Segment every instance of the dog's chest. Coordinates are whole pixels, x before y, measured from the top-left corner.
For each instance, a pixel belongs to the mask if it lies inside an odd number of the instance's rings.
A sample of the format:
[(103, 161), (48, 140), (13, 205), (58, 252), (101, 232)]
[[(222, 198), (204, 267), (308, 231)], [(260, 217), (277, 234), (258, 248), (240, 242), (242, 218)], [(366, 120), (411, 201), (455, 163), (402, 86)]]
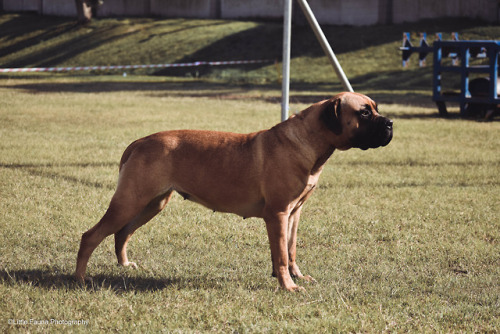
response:
[(315, 174), (310, 176), (309, 178), (306, 186), (301, 193), (297, 198), (296, 204), (294, 206), (294, 210), (295, 210), (302, 206), (307, 199), (312, 195), (316, 187), (321, 171), (319, 171), (319, 172)]

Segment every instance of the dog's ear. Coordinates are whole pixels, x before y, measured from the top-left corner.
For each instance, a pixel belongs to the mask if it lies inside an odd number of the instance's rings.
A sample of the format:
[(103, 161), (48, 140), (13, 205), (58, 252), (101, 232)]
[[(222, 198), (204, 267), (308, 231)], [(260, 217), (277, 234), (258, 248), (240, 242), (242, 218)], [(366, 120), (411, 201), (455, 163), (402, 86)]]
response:
[(342, 129), (340, 120), (341, 104), (341, 99), (338, 97), (331, 100), (328, 100), (322, 112), (320, 117), (323, 122), (328, 129), (337, 135), (339, 135), (342, 133)]

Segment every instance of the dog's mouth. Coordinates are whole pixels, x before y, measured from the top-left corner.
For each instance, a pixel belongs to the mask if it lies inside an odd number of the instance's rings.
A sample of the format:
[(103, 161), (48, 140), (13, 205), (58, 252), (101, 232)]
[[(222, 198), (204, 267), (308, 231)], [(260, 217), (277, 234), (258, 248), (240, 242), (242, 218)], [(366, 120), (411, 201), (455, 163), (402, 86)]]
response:
[(387, 118), (383, 117), (378, 117), (375, 123), (372, 127), (372, 131), (368, 131), (361, 139), (358, 145), (354, 145), (354, 147), (358, 147), (363, 150), (366, 150), (370, 148), (375, 148), (387, 146), (393, 138), (393, 121)]

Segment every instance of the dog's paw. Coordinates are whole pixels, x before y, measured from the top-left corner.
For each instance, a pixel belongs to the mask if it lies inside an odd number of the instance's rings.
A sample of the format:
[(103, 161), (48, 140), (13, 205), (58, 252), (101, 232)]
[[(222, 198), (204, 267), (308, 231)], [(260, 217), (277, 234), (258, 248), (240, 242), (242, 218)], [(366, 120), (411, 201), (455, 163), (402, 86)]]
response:
[(309, 275), (306, 275), (302, 277), (303, 280), (309, 283), (317, 283), (317, 282), (314, 278)]
[(275, 292), (279, 290), (281, 288), (286, 291), (291, 292), (305, 292), (306, 290), (305, 288), (294, 284), (295, 285), (285, 286), (278, 286), (275, 291)]
[(130, 267), (134, 269), (138, 269), (138, 265), (134, 262), (126, 261), (128, 262), (125, 262), (121, 264), (118, 264), (124, 267)]
[(306, 292), (306, 289), (304, 287), (298, 286), (297, 289), (294, 290), (294, 292)]
[(306, 292), (306, 289), (304, 287), (300, 286), (295, 286), (295, 287), (287, 291), (296, 292)]
[(73, 277), (75, 281), (79, 284), (83, 285), (90, 284), (93, 282), (91, 277), (87, 277), (81, 276), (75, 274)]

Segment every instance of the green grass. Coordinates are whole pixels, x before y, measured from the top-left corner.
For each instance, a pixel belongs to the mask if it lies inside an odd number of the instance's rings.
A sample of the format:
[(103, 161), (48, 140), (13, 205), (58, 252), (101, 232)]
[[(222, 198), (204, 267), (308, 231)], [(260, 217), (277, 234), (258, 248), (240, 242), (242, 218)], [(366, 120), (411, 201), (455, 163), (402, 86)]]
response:
[[(381, 103), (380, 110), (395, 120), (395, 134), (390, 146), (376, 150), (336, 152), (327, 164), (316, 193), (306, 205), (299, 231), (298, 254), (302, 271), (315, 277), (319, 283), (306, 286), (307, 292), (291, 294), (276, 289), (278, 283), (271, 275), (269, 248), (263, 221), (256, 219), (243, 220), (235, 215), (215, 213), (176, 196), (160, 215), (136, 232), (129, 246), (130, 258), (140, 265), (138, 271), (117, 267), (111, 237), (100, 245), (90, 260), (88, 271), (94, 283), (83, 288), (71, 280), (81, 234), (97, 222), (105, 210), (116, 185), (118, 162), (123, 149), (134, 139), (159, 130), (193, 128), (248, 132), (272, 126), (279, 118), (278, 91), (200, 83), (196, 81), (174, 82), (168, 79), (145, 77), (99, 77), (57, 78), (1, 80), (0, 143), (0, 229), (0, 327), (3, 331), (42, 332), (69, 329), (76, 332), (109, 330), (139, 332), (153, 331), (324, 332), (496, 332), (499, 327), (499, 190), (498, 123), (436, 118), (434, 108)], [(43, 325), (9, 325), (7, 320), (87, 320), (87, 326)], [(301, 109), (307, 105), (294, 103), (292, 109)]]
[[(187, 128), (248, 132), (267, 128), (279, 121), (280, 95), (275, 66), (202, 69), (163, 73), (171, 76), (140, 76), (154, 73), (137, 71), (126, 77), (101, 73), (14, 75), (0, 75), (0, 329), (4, 332), (45, 332), (49, 331), (192, 332), (498, 332), (499, 325), (500, 232), (498, 198), (500, 193), (499, 122), (479, 122), (455, 118), (441, 119), (431, 101), (430, 68), (401, 69), (398, 48), (402, 31), (460, 31), (462, 38), (497, 38), (500, 28), (465, 20), (436, 20), (413, 24), (364, 28), (346, 27), (324, 27), (355, 90), (370, 95), (380, 103), (380, 111), (395, 120), (395, 135), (389, 146), (377, 150), (336, 152), (326, 166), (315, 195), (306, 204), (299, 229), (298, 260), (303, 272), (317, 278), (318, 284), (306, 286), (308, 292), (291, 294), (276, 289), (278, 281), (271, 277), (270, 253), (263, 221), (213, 212), (175, 196), (160, 215), (135, 233), (129, 247), (129, 257), (141, 266), (136, 270), (117, 267), (111, 238), (106, 239), (91, 256), (88, 271), (94, 282), (82, 288), (71, 279), (81, 234), (96, 223), (105, 211), (116, 185), (119, 158), (130, 141), (160, 130)], [(199, 60), (281, 58), (281, 28), (279, 23), (196, 20), (113, 19), (95, 20), (87, 27), (75, 27), (72, 20), (23, 15), (0, 15), (0, 67), (157, 63)], [(308, 27), (294, 27), (291, 108), (293, 113), (341, 90)], [(29, 320), (87, 320), (87, 326), (30, 325)], [(27, 320), (29, 324), (9, 325), (9, 319)]]

